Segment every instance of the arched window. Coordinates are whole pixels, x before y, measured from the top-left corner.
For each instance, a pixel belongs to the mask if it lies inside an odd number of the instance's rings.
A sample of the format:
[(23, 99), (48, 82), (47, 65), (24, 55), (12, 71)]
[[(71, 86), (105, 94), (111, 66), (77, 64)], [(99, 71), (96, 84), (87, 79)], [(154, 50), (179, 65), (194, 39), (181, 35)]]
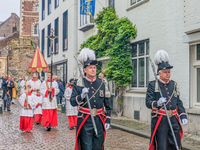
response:
[(36, 24), (34, 26), (34, 35), (38, 35), (39, 31), (39, 26), (40, 25)]

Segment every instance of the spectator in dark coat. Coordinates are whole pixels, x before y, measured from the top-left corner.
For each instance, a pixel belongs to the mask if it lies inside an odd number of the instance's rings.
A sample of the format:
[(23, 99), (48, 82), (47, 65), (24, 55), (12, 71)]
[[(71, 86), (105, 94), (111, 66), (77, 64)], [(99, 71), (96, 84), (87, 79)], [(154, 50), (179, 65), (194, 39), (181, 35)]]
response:
[(7, 106), (7, 111), (10, 111), (11, 97), (9, 91), (10, 91), (7, 87), (7, 90), (4, 97), (4, 112), (6, 109)]
[(4, 97), (7, 91), (7, 87), (6, 82), (7, 78), (5, 77), (2, 81), (2, 82), (3, 95), (2, 99), (4, 99)]
[(60, 91), (57, 96), (58, 96), (60, 104), (62, 103), (62, 98), (64, 94), (65, 89), (60, 78), (57, 79), (59, 80), (57, 80)]
[(12, 88), (14, 88), (14, 83), (15, 82), (11, 81), (11, 76), (8, 76), (7, 80), (4, 80), (3, 85), (4, 86), (3, 97), (4, 99), (5, 93), (6, 93), (8, 88), (9, 92), (9, 93), (12, 101)]
[(3, 79), (4, 81), (3, 75), (0, 79), (0, 88), (2, 91), (3, 87), (2, 89)]

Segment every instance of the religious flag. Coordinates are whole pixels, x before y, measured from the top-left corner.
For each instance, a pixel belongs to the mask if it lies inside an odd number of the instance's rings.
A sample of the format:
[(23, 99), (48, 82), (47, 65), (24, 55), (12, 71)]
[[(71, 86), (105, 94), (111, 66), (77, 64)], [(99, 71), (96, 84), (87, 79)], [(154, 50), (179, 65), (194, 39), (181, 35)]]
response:
[(90, 15), (94, 16), (95, 12), (95, 0), (80, 0), (81, 4), (80, 2), (80, 14), (83, 15)]

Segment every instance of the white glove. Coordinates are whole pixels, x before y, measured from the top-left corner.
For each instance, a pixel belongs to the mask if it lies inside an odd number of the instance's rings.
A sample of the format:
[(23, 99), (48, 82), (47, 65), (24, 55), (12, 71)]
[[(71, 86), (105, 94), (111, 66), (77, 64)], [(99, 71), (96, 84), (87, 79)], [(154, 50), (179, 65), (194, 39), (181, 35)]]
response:
[(157, 102), (157, 106), (162, 106), (163, 104), (163, 103), (167, 102), (167, 101), (165, 97), (163, 97), (159, 98), (159, 100)]
[(187, 121), (189, 120), (185, 119), (180, 120), (182, 121), (182, 125), (185, 125), (189, 122)]
[(110, 124), (109, 123), (105, 123), (105, 129), (108, 130), (110, 126)]
[(87, 93), (89, 93), (89, 88), (86, 87), (82, 89), (81, 98), (84, 99), (85, 98)]

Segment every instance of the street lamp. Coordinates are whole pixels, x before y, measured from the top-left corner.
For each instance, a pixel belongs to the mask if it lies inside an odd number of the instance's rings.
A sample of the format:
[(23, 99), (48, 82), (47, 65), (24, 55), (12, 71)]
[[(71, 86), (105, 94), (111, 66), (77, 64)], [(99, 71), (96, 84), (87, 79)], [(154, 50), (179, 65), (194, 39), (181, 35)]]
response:
[(45, 38), (47, 38), (51, 40), (51, 53), (50, 51), (51, 57), (51, 83), (50, 81), (52, 87), (52, 72), (53, 58), (53, 53), (54, 55), (53, 48), (53, 41), (59, 37), (54, 35), (54, 32), (53, 27), (50, 31), (50, 35)]

